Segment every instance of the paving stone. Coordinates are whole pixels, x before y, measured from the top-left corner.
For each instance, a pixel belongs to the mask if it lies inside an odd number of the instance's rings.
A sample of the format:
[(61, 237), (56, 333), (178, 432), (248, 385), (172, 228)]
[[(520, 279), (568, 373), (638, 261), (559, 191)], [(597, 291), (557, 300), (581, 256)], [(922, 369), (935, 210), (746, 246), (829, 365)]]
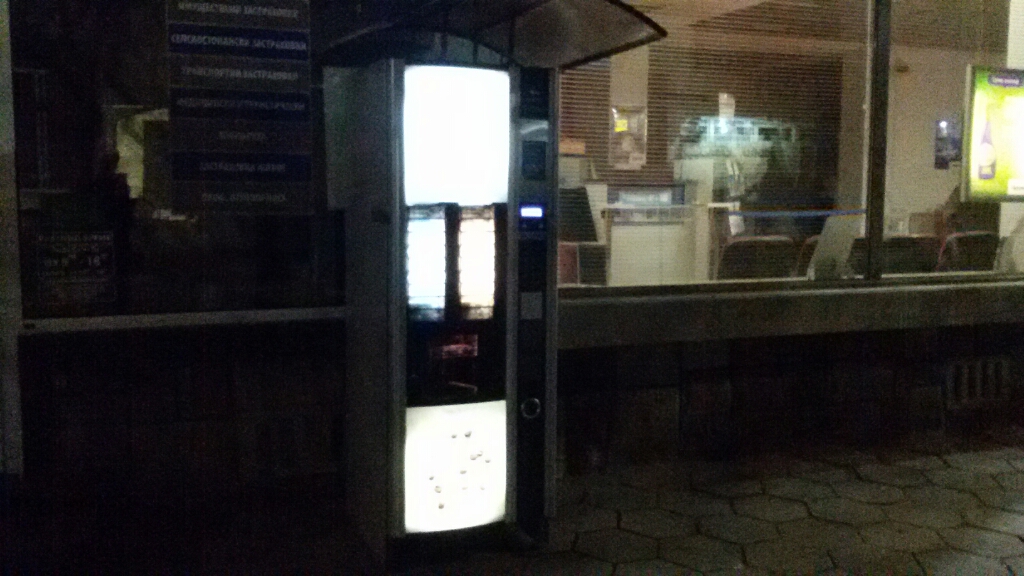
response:
[(913, 552), (940, 549), (945, 547), (943, 542), (933, 530), (897, 522), (885, 522), (878, 524), (863, 527), (860, 531), (861, 536), (868, 546), (895, 551)]
[(782, 522), (807, 517), (808, 513), (804, 505), (798, 502), (774, 497), (760, 495), (735, 500), (733, 506), (737, 514), (772, 522)]
[(875, 455), (865, 452), (838, 447), (826, 448), (822, 450), (816, 455), (815, 460), (828, 463), (837, 466), (859, 466), (879, 463), (878, 459)]
[(708, 572), (713, 570), (736, 571), (743, 567), (742, 549), (737, 545), (700, 535), (679, 539), (667, 539), (661, 541), (661, 558), (694, 570)]
[(654, 538), (681, 537), (696, 534), (696, 527), (693, 519), (675, 514), (664, 510), (655, 509), (653, 510), (625, 511), (621, 513), (620, 527), (625, 530)]
[(571, 485), (586, 492), (591, 492), (595, 490), (614, 487), (618, 485), (619, 481), (614, 475), (605, 473), (595, 472), (587, 474), (566, 476), (563, 480), (564, 483)]
[(1024, 556), (1017, 557), (1009, 558), (1001, 560), (1007, 565), (1007, 570), (1006, 575), (1011, 576), (1021, 575), (1024, 574)]
[(1016, 472), (1014, 473), (1009, 473), (996, 475), (995, 478), (996, 482), (1003, 488), (1007, 490), (1024, 491), (1024, 472)]
[(978, 455), (994, 459), (1011, 460), (1016, 460), (1024, 458), (1024, 451), (1023, 449), (1011, 446), (1006, 446), (977, 452)]
[(768, 495), (804, 501), (833, 497), (837, 496), (830, 486), (799, 478), (777, 478), (766, 480), (765, 485), (765, 490)]
[(981, 509), (971, 510), (965, 514), (966, 523), (972, 526), (1019, 536), (1024, 536), (1024, 515), (1006, 511), (989, 508), (979, 508)]
[(846, 525), (827, 522), (811, 518), (776, 524), (781, 540), (789, 542), (802, 542), (805, 546), (824, 549), (843, 548), (861, 544), (862, 540), (855, 528)]
[(732, 510), (727, 499), (691, 492), (685, 492), (667, 491), (658, 493), (658, 507), (665, 510), (696, 518), (707, 516), (732, 514)]
[(997, 558), (1024, 555), (1024, 542), (1012, 535), (971, 527), (960, 527), (962, 528), (940, 529), (938, 534), (952, 547), (976, 555)]
[(748, 480), (723, 483), (715, 483), (698, 486), (697, 489), (708, 492), (712, 494), (729, 498), (755, 495), (763, 493), (763, 488), (760, 481), (756, 480)]
[[(528, 573), (530, 563), (528, 559), (515, 557), (505, 554), (499, 555), (483, 555), (440, 565), (422, 566), (396, 572), (391, 572), (391, 576), (435, 576), (442, 574), (453, 576), (467, 576), (481, 574), (510, 576)], [(545, 572), (542, 574), (559, 574), (556, 572)]]
[(945, 455), (943, 458), (951, 467), (969, 470), (975, 473), (986, 474), (995, 474), (1016, 471), (1005, 459), (992, 457), (991, 455), (983, 453), (967, 452)]
[(858, 502), (845, 498), (827, 498), (808, 502), (810, 513), (817, 518), (846, 524), (857, 525), (869, 524), (882, 521), (884, 517), (880, 507), (876, 505)]
[(945, 434), (944, 432), (935, 430), (922, 430), (909, 433), (901, 440), (902, 445), (909, 450), (923, 454), (940, 456), (954, 452), (961, 447), (962, 442)]
[(830, 554), (837, 569), (836, 575), (863, 575), (886, 574), (894, 576), (907, 576), (923, 574), (913, 555), (909, 552), (893, 551), (863, 544), (832, 550)]
[(972, 494), (942, 487), (926, 486), (922, 487), (914, 487), (903, 489), (904, 493), (912, 504), (916, 506), (930, 506), (963, 511), (979, 507), (982, 503)]
[(544, 546), (545, 552), (566, 552), (572, 550), (576, 538), (577, 532), (570, 526), (566, 523), (558, 520), (555, 520), (549, 523), (548, 537), (548, 541)]
[(829, 485), (854, 480), (855, 476), (851, 471), (843, 469), (835, 469), (833, 470), (816, 473), (807, 473), (799, 477), (804, 479)]
[(790, 465), (790, 476), (818, 482), (828, 483), (849, 480), (854, 477), (848, 470), (829, 464), (823, 462), (803, 461), (797, 461)]
[(949, 469), (926, 471), (925, 476), (934, 483), (940, 486), (965, 491), (971, 491), (982, 489), (998, 488), (1000, 486), (991, 475), (978, 473), (971, 470), (967, 470), (954, 468)]
[(797, 542), (787, 541), (773, 541), (751, 544), (745, 547), (745, 556), (747, 564), (753, 567), (766, 569), (771, 571), (792, 574), (817, 574), (832, 567), (832, 561), (825, 549), (817, 549)]
[(1024, 471), (1024, 459), (1015, 459), (1013, 460), (1009, 460), (1009, 462), (1015, 469), (1020, 471)]
[(908, 503), (902, 503), (883, 507), (883, 511), (889, 520), (929, 528), (951, 528), (963, 524), (963, 519), (959, 513), (953, 510), (935, 507), (919, 506)]
[(702, 534), (729, 542), (744, 544), (774, 539), (778, 537), (778, 532), (772, 523), (740, 516), (711, 516), (699, 520), (698, 525)]
[(788, 473), (789, 468), (795, 459), (787, 454), (770, 453), (753, 458), (741, 460), (737, 465), (737, 472), (740, 477), (754, 479), (764, 480), (774, 478), (785, 477)]
[(920, 454), (906, 448), (897, 446), (887, 446), (883, 447), (875, 447), (872, 451), (876, 456), (881, 464), (888, 465), (895, 465), (899, 462), (918, 458)]
[(897, 466), (878, 464), (871, 464), (858, 467), (856, 470), (858, 475), (865, 481), (899, 487), (917, 486), (925, 484), (927, 480), (921, 472), (913, 469)]
[(588, 505), (577, 505), (566, 510), (558, 516), (557, 520), (571, 530), (579, 532), (589, 531), (607, 528), (613, 528), (617, 526), (618, 516), (615, 511), (595, 508)]
[(832, 484), (833, 489), (842, 497), (869, 504), (890, 504), (898, 502), (904, 498), (904, 494), (900, 488), (869, 482), (854, 480)]
[(716, 483), (724, 483), (742, 480), (737, 470), (737, 466), (734, 462), (726, 461), (716, 461), (712, 462), (704, 461), (696, 461), (691, 463), (691, 482), (694, 486), (711, 484)]
[(1001, 562), (991, 559), (965, 553), (960, 551), (947, 550), (919, 553), (914, 555), (929, 576), (1007, 576), (1007, 569)]
[(908, 468), (920, 471), (944, 469), (948, 467), (942, 459), (937, 456), (930, 455), (921, 457), (895, 462), (896, 466)]
[(602, 560), (614, 563), (653, 559), (658, 556), (658, 544), (656, 540), (618, 529), (608, 529), (583, 533), (578, 536), (575, 547), (576, 551)]
[[(589, 576), (612, 576), (614, 569), (614, 564), (598, 560), (576, 553), (563, 553), (532, 557), (526, 563), (524, 567), (508, 574), (536, 576), (576, 576), (585, 574)], [(489, 574), (493, 572), (464, 572), (465, 576), (480, 574)]]
[(583, 486), (577, 483), (560, 481), (557, 488), (557, 506), (558, 514), (562, 514), (562, 510), (568, 510), (574, 507), (585, 503), (587, 496), (587, 491)]
[(715, 570), (700, 572), (698, 576), (778, 576), (769, 573), (769, 571), (760, 568), (756, 568), (744, 565), (733, 569)]
[(662, 489), (684, 490), (689, 488), (689, 471), (684, 463), (658, 463), (645, 466), (631, 467), (618, 473), (619, 480), (623, 485), (648, 491)]
[(591, 501), (596, 507), (613, 510), (634, 510), (657, 507), (657, 496), (655, 492), (650, 492), (625, 486), (614, 486), (595, 490), (591, 495)]
[(678, 565), (662, 560), (647, 560), (620, 564), (616, 566), (614, 576), (693, 576), (693, 571)]
[(990, 489), (988, 490), (978, 490), (975, 493), (979, 500), (989, 507), (994, 508), (1017, 512), (1024, 512), (1024, 491), (1014, 491), (999, 489)]

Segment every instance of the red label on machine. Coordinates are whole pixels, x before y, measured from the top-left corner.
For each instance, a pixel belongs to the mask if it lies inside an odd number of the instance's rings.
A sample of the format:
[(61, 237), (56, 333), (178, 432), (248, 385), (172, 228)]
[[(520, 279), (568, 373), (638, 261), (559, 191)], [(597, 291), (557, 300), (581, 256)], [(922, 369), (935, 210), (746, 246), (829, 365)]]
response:
[(431, 352), (431, 356), (435, 358), (440, 357), (441, 359), (466, 358), (474, 358), (478, 356), (478, 336), (475, 334), (460, 334), (447, 337), (440, 345), (432, 347)]

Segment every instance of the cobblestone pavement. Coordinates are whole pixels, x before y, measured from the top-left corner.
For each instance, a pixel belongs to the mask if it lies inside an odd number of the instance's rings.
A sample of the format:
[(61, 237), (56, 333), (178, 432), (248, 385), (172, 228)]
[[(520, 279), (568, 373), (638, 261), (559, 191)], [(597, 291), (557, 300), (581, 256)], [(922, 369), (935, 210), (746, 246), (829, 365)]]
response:
[(415, 571), (424, 574), (600, 574), (604, 575), (749, 574), (1024, 574), (1024, 429), (1011, 429), (970, 441), (923, 435), (894, 448), (861, 451), (841, 448), (820, 448), (796, 454), (775, 454), (728, 462), (685, 461), (653, 464), (585, 476), (566, 476), (560, 480), (558, 515), (552, 524), (550, 541), (542, 551), (523, 555), (490, 555)]

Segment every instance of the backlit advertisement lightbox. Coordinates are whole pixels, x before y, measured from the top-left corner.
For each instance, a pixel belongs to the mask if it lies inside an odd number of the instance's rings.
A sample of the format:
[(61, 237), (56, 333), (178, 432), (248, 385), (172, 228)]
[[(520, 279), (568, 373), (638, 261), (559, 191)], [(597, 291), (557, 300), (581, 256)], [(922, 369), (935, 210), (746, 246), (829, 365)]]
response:
[(966, 160), (964, 164), (964, 186), (968, 198), (977, 201), (1024, 201), (1024, 70), (1010, 70), (975, 66), (968, 71), (968, 88), (967, 117), (969, 121)]

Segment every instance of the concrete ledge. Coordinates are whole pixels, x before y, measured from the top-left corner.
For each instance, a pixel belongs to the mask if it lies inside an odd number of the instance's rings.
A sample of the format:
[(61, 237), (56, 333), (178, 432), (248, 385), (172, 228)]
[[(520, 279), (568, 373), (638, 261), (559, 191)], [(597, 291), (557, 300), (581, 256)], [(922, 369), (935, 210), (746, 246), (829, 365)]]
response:
[(563, 297), (559, 303), (559, 348), (573, 349), (780, 336), (949, 327), (1024, 322), (1024, 281), (906, 285), (832, 289), (792, 289), (776, 291), (633, 296)]

